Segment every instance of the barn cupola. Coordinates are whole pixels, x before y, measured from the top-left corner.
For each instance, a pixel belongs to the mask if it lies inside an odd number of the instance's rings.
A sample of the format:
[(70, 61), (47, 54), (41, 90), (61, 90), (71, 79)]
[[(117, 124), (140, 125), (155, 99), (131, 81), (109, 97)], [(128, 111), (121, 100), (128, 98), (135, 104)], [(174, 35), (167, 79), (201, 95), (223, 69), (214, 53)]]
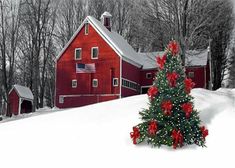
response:
[(104, 26), (110, 31), (111, 31), (111, 21), (112, 15), (110, 13), (106, 11), (107, 12), (104, 12), (101, 16), (101, 21)]

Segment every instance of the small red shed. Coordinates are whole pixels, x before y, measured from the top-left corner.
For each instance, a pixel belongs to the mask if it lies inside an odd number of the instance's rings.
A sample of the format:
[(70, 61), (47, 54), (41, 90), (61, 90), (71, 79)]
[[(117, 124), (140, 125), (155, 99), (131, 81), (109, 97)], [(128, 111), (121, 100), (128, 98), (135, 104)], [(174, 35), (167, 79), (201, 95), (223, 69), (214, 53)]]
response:
[(19, 114), (32, 112), (33, 103), (33, 99), (34, 99), (33, 95), (30, 89), (26, 87), (18, 85), (14, 85), (10, 92), (9, 93), (9, 104), (8, 108), (10, 109), (8, 113), (7, 112), (7, 116), (17, 115)]

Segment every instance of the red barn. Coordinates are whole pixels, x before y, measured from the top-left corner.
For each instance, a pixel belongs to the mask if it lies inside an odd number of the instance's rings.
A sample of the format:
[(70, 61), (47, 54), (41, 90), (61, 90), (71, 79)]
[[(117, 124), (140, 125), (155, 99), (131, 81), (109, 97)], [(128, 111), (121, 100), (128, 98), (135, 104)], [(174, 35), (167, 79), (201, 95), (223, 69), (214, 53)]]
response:
[[(101, 17), (101, 22), (91, 16), (87, 16), (68, 43), (59, 54), (56, 60), (56, 79), (55, 102), (56, 107), (63, 108), (76, 107), (109, 100), (145, 93), (148, 87), (152, 84), (154, 75), (157, 69), (155, 62), (155, 55), (151, 56), (147, 53), (137, 53), (127, 42), (124, 38), (111, 29), (111, 15), (106, 11)], [(204, 79), (199, 75), (198, 80)]]
[(32, 93), (30, 89), (26, 87), (18, 85), (14, 85), (10, 92), (9, 93), (9, 104), (8, 108), (10, 109), (8, 114), (6, 115), (8, 116), (17, 115), (19, 114), (32, 112), (33, 98), (34, 98)]

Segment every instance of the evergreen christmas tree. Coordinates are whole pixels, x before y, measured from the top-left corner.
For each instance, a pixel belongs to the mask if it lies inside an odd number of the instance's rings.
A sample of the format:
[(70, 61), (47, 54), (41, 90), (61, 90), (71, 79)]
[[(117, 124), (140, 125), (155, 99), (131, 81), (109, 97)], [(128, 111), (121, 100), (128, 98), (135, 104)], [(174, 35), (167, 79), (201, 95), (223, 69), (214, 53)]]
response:
[(200, 146), (205, 146), (205, 138), (208, 134), (208, 130), (204, 126), (200, 126), (201, 120), (200, 120), (198, 111), (194, 109), (193, 102), (193, 98), (190, 94), (191, 89), (195, 86), (191, 79), (187, 78), (179, 55), (179, 47), (176, 41), (171, 41), (168, 45), (165, 52), (162, 57), (157, 56), (156, 64), (158, 65), (159, 69), (158, 73), (157, 73), (152, 87), (148, 90), (149, 102), (149, 108), (142, 111), (140, 113), (143, 122), (134, 127), (132, 132), (130, 134), (134, 144), (137, 144), (147, 140), (148, 144), (150, 144), (155, 147), (156, 146), (160, 147), (162, 145), (173, 146), (174, 149), (181, 147), (185, 145), (196, 144)]

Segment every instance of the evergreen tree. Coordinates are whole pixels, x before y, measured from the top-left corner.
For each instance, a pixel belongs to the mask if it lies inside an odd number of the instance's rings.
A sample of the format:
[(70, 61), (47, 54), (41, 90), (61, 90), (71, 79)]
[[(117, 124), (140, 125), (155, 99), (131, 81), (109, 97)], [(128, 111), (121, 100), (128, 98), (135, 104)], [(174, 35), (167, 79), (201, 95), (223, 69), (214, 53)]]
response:
[(200, 126), (201, 120), (200, 120), (198, 111), (194, 109), (193, 102), (193, 98), (190, 94), (191, 89), (193, 88), (194, 84), (191, 79), (187, 78), (179, 55), (179, 47), (176, 41), (171, 41), (167, 47), (165, 52), (162, 57), (158, 56), (156, 62), (159, 68), (158, 74), (157, 72), (153, 85), (148, 91), (149, 101), (149, 108), (142, 111), (140, 113), (143, 122), (134, 127), (132, 132), (130, 134), (134, 144), (142, 143), (145, 139), (150, 144), (155, 147), (156, 146), (160, 147), (162, 145), (173, 146), (173, 148), (181, 147), (185, 145), (194, 144), (201, 146), (205, 146), (205, 138), (208, 134), (208, 130), (204, 126)]

